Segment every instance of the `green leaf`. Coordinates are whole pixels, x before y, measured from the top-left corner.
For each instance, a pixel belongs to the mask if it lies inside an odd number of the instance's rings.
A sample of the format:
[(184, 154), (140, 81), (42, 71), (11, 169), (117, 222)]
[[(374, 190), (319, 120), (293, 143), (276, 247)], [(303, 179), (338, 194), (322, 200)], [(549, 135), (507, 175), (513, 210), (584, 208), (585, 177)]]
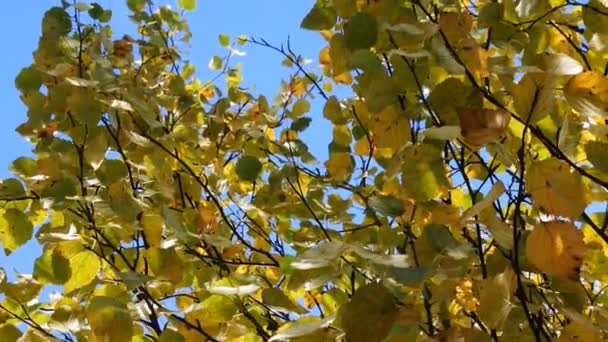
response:
[(186, 80), (193, 76), (196, 70), (195, 66), (194, 64), (189, 62), (190, 63), (186, 63), (182, 68), (182, 71), (181, 76)]
[(329, 120), (334, 124), (345, 124), (347, 121), (347, 119), (343, 112), (339, 102), (335, 96), (331, 96), (326, 102), (324, 106), (323, 113), (324, 117)]
[(72, 27), (72, 23), (71, 19), (69, 15), (63, 8), (59, 7), (53, 7), (46, 12), (45, 11), (44, 17), (42, 23), (42, 32), (46, 37), (51, 38), (57, 38), (66, 35), (71, 31)]
[(0, 325), (0, 337), (6, 341), (18, 341), (21, 336), (22, 336), (22, 332), (14, 325), (10, 323), (5, 323)]
[(183, 335), (182, 335), (176, 331), (171, 329), (165, 329), (159, 336), (157, 341), (160, 342), (184, 342), (186, 341)]
[(504, 4), (496, 2), (490, 2), (485, 5), (481, 8), (478, 21), (480, 26), (486, 28), (491, 27), (493, 24), (498, 22), (503, 19)]
[(305, 17), (301, 23), (301, 28), (318, 31), (331, 29), (336, 23), (336, 15), (335, 10), (331, 7), (323, 7), (316, 4), (311, 10)]
[(146, 4), (146, 0), (127, 0), (127, 5), (130, 10), (134, 12), (139, 12), (143, 10)]
[(431, 270), (430, 268), (424, 267), (408, 268), (392, 267), (388, 266), (390, 267), (381, 268), (385, 273), (386, 276), (393, 279), (398, 283), (405, 286), (417, 286), (421, 284), (427, 277)]
[(396, 217), (401, 215), (405, 212), (405, 208), (402, 200), (399, 199), (392, 196), (382, 195), (378, 195), (369, 199), (369, 205), (380, 214), (388, 216)]
[(64, 179), (60, 179), (44, 189), (44, 191), (40, 194), (42, 198), (43, 197), (47, 197), (55, 200), (56, 201), (62, 201), (66, 199), (66, 197), (76, 196), (78, 192), (77, 191), (76, 184), (71, 181), (73, 180)]
[(102, 15), (104, 11), (103, 7), (97, 3), (95, 2), (90, 5), (91, 6), (88, 12), (92, 19), (99, 19)]
[(42, 83), (42, 78), (41, 74), (35, 66), (31, 64), (31, 66), (22, 69), (19, 73), (15, 80), (15, 85), (20, 91), (24, 93), (37, 91), (41, 87)]
[(603, 34), (608, 34), (608, 16), (605, 14), (608, 13), (608, 7), (604, 1), (603, 5), (602, 2), (598, 0), (590, 0), (587, 6), (583, 6), (582, 11), (582, 16), (586, 29), (588, 29), (592, 32)]
[(26, 195), (22, 183), (18, 180), (14, 178), (11, 178), (0, 181), (0, 198), (14, 198)]
[(219, 44), (223, 47), (226, 47), (230, 45), (230, 38), (228, 35), (224, 34), (220, 34), (218, 37)]
[(441, 150), (429, 144), (422, 144), (409, 147), (404, 151), (403, 159), (404, 161), (402, 169), (402, 179), (403, 185), (407, 193), (414, 199), (423, 201), (433, 199), (438, 196), (449, 188), (449, 184), (441, 155)]
[(608, 172), (608, 143), (599, 141), (591, 141), (584, 145), (585, 152), (589, 161), (593, 164), (593, 166), (604, 172)]
[(301, 98), (294, 103), (292, 110), (289, 116), (291, 118), (296, 118), (306, 113), (310, 110), (310, 104), (308, 100), (304, 98)]
[(291, 123), (291, 129), (296, 131), (301, 132), (305, 130), (308, 128), (312, 120), (310, 117), (301, 117)]
[(457, 241), (455, 240), (447, 226), (443, 225), (435, 224), (430, 224), (424, 227), (422, 235), (421, 234), (420, 239), (426, 241), (436, 252), (441, 253), (446, 249), (455, 247), (457, 245)]
[(256, 180), (260, 174), (262, 170), (262, 164), (257, 158), (252, 156), (245, 155), (241, 156), (237, 162), (235, 170), (238, 176), (243, 180), (247, 181), (251, 181), (251, 182)]
[(356, 50), (350, 57), (349, 62), (351, 68), (357, 68), (369, 72), (384, 71), (382, 63), (378, 56), (372, 52), (368, 50)]
[(106, 185), (110, 185), (118, 181), (127, 175), (127, 171), (126, 166), (122, 160), (116, 159), (105, 159), (96, 171), (96, 176), (98, 177), (99, 181)]
[(43, 283), (62, 284), (68, 281), (71, 276), (71, 272), (69, 260), (62, 255), (55, 249), (45, 251), (43, 255), (35, 260), (33, 274), (34, 278)]
[(346, 341), (353, 342), (382, 341), (388, 334), (398, 311), (395, 298), (382, 284), (371, 284), (360, 287), (355, 293), (350, 302), (345, 305), (342, 310), (342, 326), (346, 333)]
[(360, 12), (349, 19), (346, 24), (344, 29), (344, 33), (346, 45), (350, 50), (365, 49), (372, 47), (376, 42), (378, 34), (378, 25), (376, 19), (370, 14), (364, 12)]
[(71, 94), (67, 97), (66, 102), (69, 111), (73, 117), (81, 123), (96, 126), (100, 120), (102, 115), (103, 109), (100, 103), (95, 98), (95, 94), (92, 89), (78, 88), (74, 88)]
[(124, 341), (131, 340), (133, 333), (133, 325), (130, 313), (126, 305), (117, 299), (104, 296), (96, 296), (90, 299), (86, 310), (87, 318), (91, 326), (92, 332), (98, 341)]
[(8, 255), (24, 244), (32, 238), (33, 230), (33, 226), (28, 217), (23, 211), (14, 208), (10, 208), (5, 211), (0, 219), (0, 241), (2, 244), (6, 255)]

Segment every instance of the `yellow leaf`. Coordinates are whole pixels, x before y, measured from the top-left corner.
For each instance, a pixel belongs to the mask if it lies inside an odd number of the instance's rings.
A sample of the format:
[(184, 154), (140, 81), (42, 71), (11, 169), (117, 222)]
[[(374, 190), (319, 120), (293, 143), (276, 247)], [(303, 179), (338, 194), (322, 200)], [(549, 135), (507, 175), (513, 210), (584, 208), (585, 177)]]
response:
[(370, 152), (370, 145), (369, 141), (365, 138), (364, 138), (357, 140), (357, 141), (354, 146), (354, 152), (358, 155), (364, 156), (368, 156)]
[(526, 255), (529, 261), (541, 271), (547, 274), (555, 277), (577, 281), (579, 276), (580, 268), (585, 250), (585, 246), (582, 232), (575, 227), (572, 223), (563, 221), (551, 221), (537, 224), (532, 232), (528, 237), (526, 243)]
[(219, 214), (216, 209), (213, 203), (206, 201), (201, 201), (199, 204), (197, 222), (197, 226), (199, 233), (203, 233), (207, 234), (214, 233), (217, 228), (219, 218)]
[(468, 36), (473, 24), (473, 18), (465, 13), (445, 12), (441, 14), (439, 20), (439, 24), (441, 29), (451, 43), (458, 43), (462, 39), (464, 39)]
[(146, 240), (151, 247), (159, 247), (161, 242), (162, 235), (163, 219), (160, 215), (147, 213), (142, 216), (140, 223), (142, 227), (145, 234)]
[(293, 93), (294, 96), (299, 97), (305, 94), (307, 89), (307, 86), (303, 79), (299, 78), (294, 78), (290, 84), (289, 86), (289, 90)]
[(350, 72), (344, 72), (334, 76), (333, 78), (336, 83), (341, 83), (346, 85), (350, 85), (352, 82), (352, 76)]
[(481, 77), (487, 77), (488, 73), (488, 50), (481, 47), (479, 45), (474, 39), (471, 38), (464, 41), (461, 46), (461, 53), (465, 64), (469, 70), (473, 72), (476, 76)]
[(337, 144), (341, 146), (349, 146), (352, 140), (352, 135), (349, 129), (344, 125), (335, 125), (333, 131), (333, 141)]
[(150, 267), (158, 279), (166, 280), (174, 284), (178, 284), (182, 279), (184, 271), (184, 266), (182, 260), (175, 249), (169, 249), (151, 248), (147, 250)]
[(514, 106), (516, 111), (520, 117), (526, 120), (530, 117), (530, 122), (535, 123), (542, 119), (553, 111), (555, 103), (555, 78), (541, 74), (526, 73), (513, 90), (513, 96)]
[(84, 250), (69, 257), (70, 269), (72, 270), (70, 279), (64, 284), (64, 290), (66, 294), (85, 286), (92, 282), (95, 278), (101, 264), (98, 257), (92, 252)]
[(567, 83), (565, 89), (565, 94), (568, 101), (576, 110), (582, 114), (593, 118), (598, 117), (605, 117), (608, 113), (608, 77), (596, 71), (586, 71), (571, 78)]
[(458, 303), (467, 311), (475, 311), (480, 304), (478, 299), (474, 296), (473, 289), (473, 281), (470, 277), (466, 277), (456, 285), (456, 292), (455, 297)]
[(115, 298), (102, 296), (96, 296), (91, 299), (87, 309), (87, 316), (88, 320), (91, 325), (91, 340), (103, 342), (116, 341), (130, 341), (133, 334), (133, 326), (129, 311), (126, 304), (121, 302)]
[(531, 166), (526, 173), (526, 182), (534, 204), (543, 211), (550, 214), (573, 218), (578, 217), (583, 211), (589, 202), (586, 193), (586, 188), (579, 174), (571, 172), (569, 166), (560, 160), (553, 158), (533, 162)]
[(340, 182), (348, 180), (353, 170), (353, 165), (350, 153), (332, 153), (329, 160), (325, 162), (325, 166), (327, 169), (331, 178), (335, 180)]
[(390, 149), (391, 154), (396, 152), (405, 144), (410, 140), (410, 129), (408, 120), (402, 117), (401, 113), (395, 106), (389, 106), (374, 116), (374, 121), (369, 125), (374, 137), (374, 142), (377, 147)]
[(331, 62), (330, 51), (329, 46), (322, 48), (319, 54), (319, 63), (322, 65), (329, 65)]

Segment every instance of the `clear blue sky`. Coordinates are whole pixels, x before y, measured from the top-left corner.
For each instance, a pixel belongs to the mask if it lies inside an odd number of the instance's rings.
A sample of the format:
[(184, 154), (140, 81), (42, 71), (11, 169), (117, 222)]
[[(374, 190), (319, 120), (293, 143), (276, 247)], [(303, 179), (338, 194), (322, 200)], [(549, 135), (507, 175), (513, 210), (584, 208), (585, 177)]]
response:
[[(187, 17), (193, 34), (189, 59), (196, 65), (198, 77), (204, 80), (212, 77), (216, 73), (207, 69), (208, 62), (213, 55), (225, 55), (227, 51), (219, 46), (217, 38), (221, 32), (234, 37), (243, 34), (253, 37), (262, 37), (272, 43), (281, 44), (290, 36), (293, 50), (315, 61), (309, 66), (315, 69), (318, 51), (326, 44), (318, 33), (299, 29), (301, 20), (311, 8), (314, 1), (265, 0), (261, 1), (229, 0), (218, 1), (208, 0), (198, 0), (197, 11), (187, 13)], [(0, 145), (2, 149), (0, 156), (0, 178), (11, 177), (8, 166), (17, 157), (29, 154), (32, 146), (13, 130), (26, 119), (26, 110), (14, 85), (14, 79), (20, 69), (32, 63), (32, 53), (36, 48), (43, 14), (49, 7), (61, 4), (59, 0), (22, 0), (9, 2), (0, 13), (0, 32), (5, 32), (5, 49), (0, 55), (0, 97), (2, 101), (1, 114), (4, 121), (0, 128)], [(233, 57), (232, 61), (243, 63), (243, 86), (254, 86), (253, 94), (266, 94), (270, 99), (276, 94), (280, 80), (287, 77), (291, 71), (281, 66), (282, 56), (265, 48), (250, 45), (240, 48), (248, 54), (243, 57)], [(40, 255), (40, 249), (33, 238), (29, 243), (7, 257), (0, 250), (0, 266), (6, 270), (10, 278), (14, 279), (12, 270), (16, 269), (22, 273), (31, 273), (34, 259)], [(97, 0), (101, 7), (113, 9), (112, 27), (117, 36), (133, 31), (135, 26), (129, 22), (125, 0)], [(310, 147), (321, 160), (327, 155), (326, 147), (331, 137), (329, 126), (314, 120), (307, 134), (307, 141), (316, 141)], [(155, 4), (168, 4), (176, 8), (176, 0), (156, 0)], [(314, 110), (319, 111), (318, 105)]]

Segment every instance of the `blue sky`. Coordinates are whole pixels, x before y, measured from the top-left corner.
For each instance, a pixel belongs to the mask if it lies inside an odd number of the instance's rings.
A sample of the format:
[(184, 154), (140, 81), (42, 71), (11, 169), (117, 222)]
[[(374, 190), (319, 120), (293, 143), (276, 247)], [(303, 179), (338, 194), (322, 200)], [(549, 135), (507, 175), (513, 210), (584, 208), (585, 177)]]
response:
[[(274, 44), (281, 45), (290, 36), (293, 50), (314, 61), (310, 66), (314, 71), (319, 50), (326, 44), (318, 33), (299, 29), (301, 20), (311, 8), (314, 1), (291, 1), (277, 0), (249, 1), (225, 0), (221, 1), (199, 0), (197, 10), (187, 14), (193, 37), (187, 58), (197, 66), (197, 76), (204, 81), (217, 73), (206, 68), (212, 55), (224, 56), (227, 51), (219, 46), (217, 38), (221, 32), (234, 38), (243, 34), (253, 37), (261, 37)], [(32, 146), (15, 132), (15, 128), (26, 119), (26, 110), (14, 85), (14, 79), (20, 69), (32, 63), (32, 53), (36, 48), (40, 31), (40, 23), (45, 11), (49, 8), (60, 4), (60, 0), (23, 0), (12, 2), (0, 12), (0, 32), (10, 33), (10, 38), (5, 39), (5, 51), (0, 54), (0, 92), (3, 105), (0, 110), (4, 123), (0, 127), (0, 144), (3, 148), (0, 154), (0, 178), (11, 177), (8, 167), (12, 161), (20, 156), (29, 154)], [(291, 71), (281, 66), (282, 56), (265, 48), (250, 45), (240, 48), (248, 54), (242, 57), (233, 56), (232, 63), (240, 62), (243, 66), (243, 86), (256, 87), (250, 91), (254, 94), (264, 94), (270, 99), (276, 94), (281, 79), (288, 77)], [(40, 255), (40, 249), (33, 238), (31, 241), (8, 257), (0, 251), (0, 264), (14, 280), (12, 269), (24, 273), (31, 273), (34, 259)], [(111, 25), (117, 36), (134, 31), (134, 26), (129, 20), (125, 0), (96, 0), (102, 7), (114, 10)], [(321, 139), (306, 139), (316, 142), (309, 147), (323, 160), (331, 135), (330, 126), (314, 120), (306, 136), (310, 138), (324, 137)], [(167, 4), (176, 7), (175, 0), (155, 0), (156, 5)], [(313, 106), (313, 110), (319, 111), (319, 106)]]

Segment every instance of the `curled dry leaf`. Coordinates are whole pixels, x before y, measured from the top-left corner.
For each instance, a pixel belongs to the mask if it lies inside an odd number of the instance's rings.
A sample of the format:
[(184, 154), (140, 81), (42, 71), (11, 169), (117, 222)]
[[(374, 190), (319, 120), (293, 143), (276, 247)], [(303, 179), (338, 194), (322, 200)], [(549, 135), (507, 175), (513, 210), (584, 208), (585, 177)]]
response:
[(527, 239), (526, 244), (526, 255), (529, 261), (541, 271), (557, 278), (568, 279), (578, 281), (583, 256), (585, 251), (585, 246), (582, 232), (569, 222), (554, 220), (556, 221), (545, 222), (537, 224), (532, 232)]
[(113, 53), (116, 57), (121, 58), (125, 58), (131, 54), (133, 50), (132, 43), (135, 41), (128, 35), (124, 35), (122, 39), (117, 40), (113, 41)]
[(478, 148), (489, 143), (504, 133), (510, 122), (510, 113), (501, 109), (494, 110), (490, 109), (457, 108), (457, 112), (459, 117), (461, 130), (461, 135), (464, 141), (468, 144)]

